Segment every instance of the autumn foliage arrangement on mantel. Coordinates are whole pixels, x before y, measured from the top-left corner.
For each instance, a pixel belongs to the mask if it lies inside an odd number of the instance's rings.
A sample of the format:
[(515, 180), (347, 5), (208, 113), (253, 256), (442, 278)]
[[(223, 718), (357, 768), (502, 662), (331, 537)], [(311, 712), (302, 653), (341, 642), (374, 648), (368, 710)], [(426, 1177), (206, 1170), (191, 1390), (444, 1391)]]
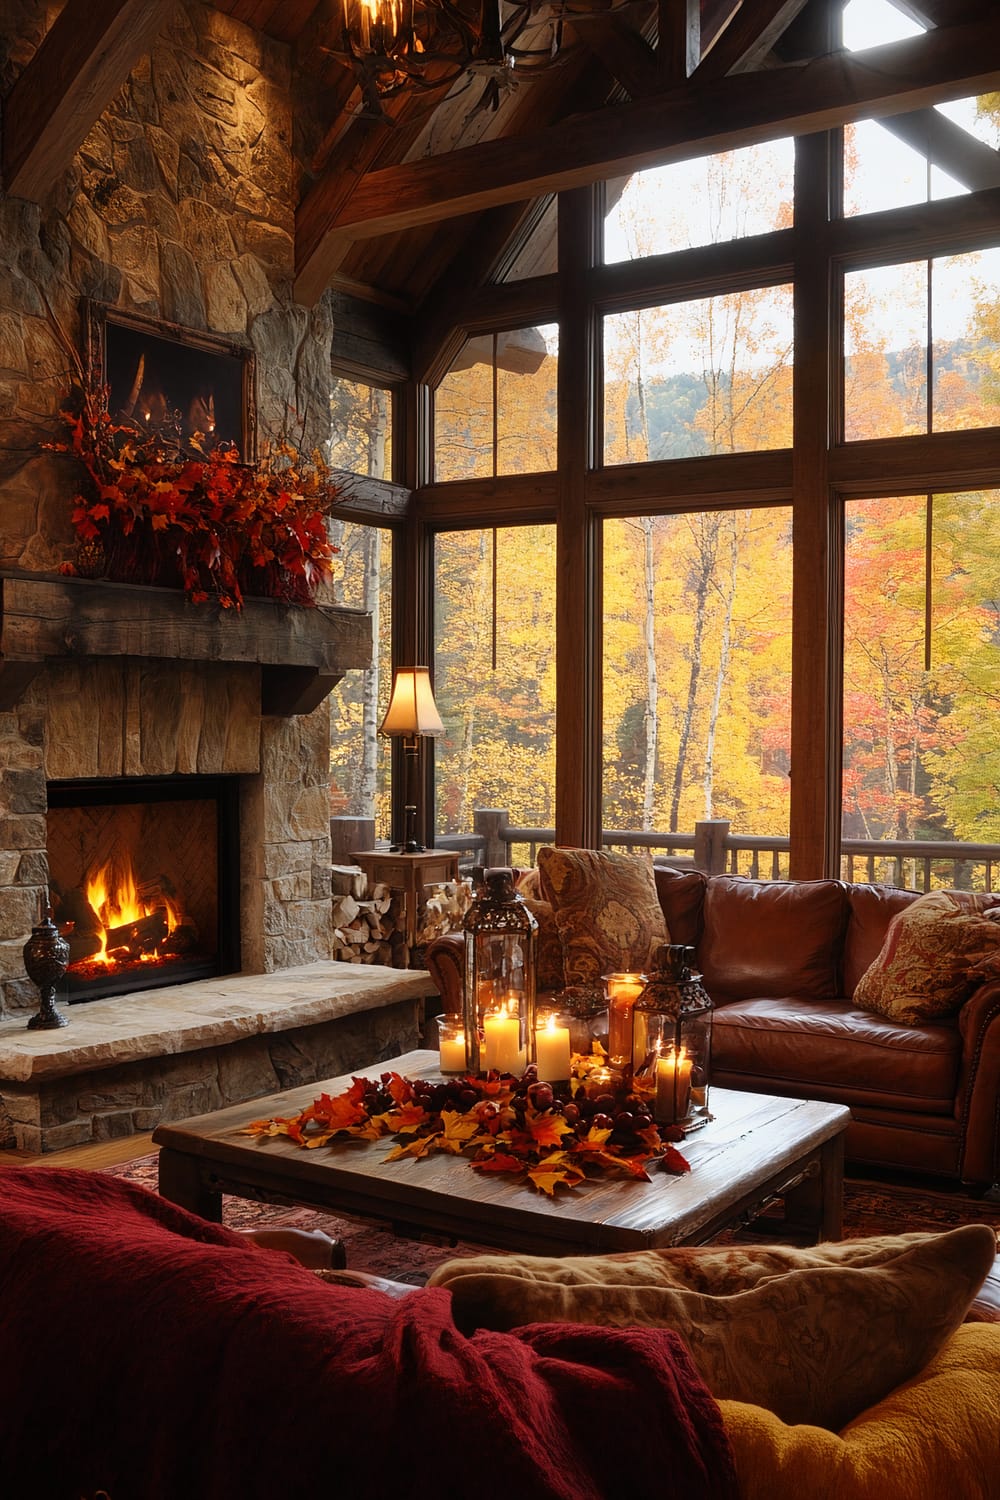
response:
[(117, 424), (109, 414), (107, 388), (84, 385), (79, 403), (63, 412), (70, 440), (45, 445), (54, 451), (69, 453), (81, 463), (85, 476), (72, 502), (72, 521), (78, 539), (77, 560), (62, 566), (63, 574), (128, 583), (181, 588), (192, 603), (211, 601), (226, 609), (241, 610), (245, 597), (269, 598), (291, 605), (311, 605), (335, 555), (325, 522), (339, 494), (319, 453), (304, 461), (289, 442), (275, 443), (254, 466), (241, 463), (233, 445), (211, 443), (199, 432), (188, 438), (183, 450), (129, 424)]
[(596, 1093), (584, 1078), (574, 1078), (567, 1093), (539, 1080), (532, 1064), (521, 1078), (495, 1072), (440, 1081), (410, 1080), (391, 1070), (374, 1079), (355, 1077), (348, 1090), (334, 1097), (324, 1093), (294, 1117), (254, 1120), (242, 1133), (262, 1138), (286, 1137), (302, 1148), (313, 1149), (353, 1138), (373, 1141), (388, 1137), (396, 1141), (384, 1161), (426, 1157), (439, 1152), (465, 1156), (477, 1172), (513, 1176), (554, 1198), (557, 1188), (572, 1189), (588, 1179), (609, 1174), (647, 1181), (649, 1166), (678, 1176), (690, 1170), (688, 1160), (670, 1143), (684, 1139), (680, 1126), (660, 1126), (622, 1098)]

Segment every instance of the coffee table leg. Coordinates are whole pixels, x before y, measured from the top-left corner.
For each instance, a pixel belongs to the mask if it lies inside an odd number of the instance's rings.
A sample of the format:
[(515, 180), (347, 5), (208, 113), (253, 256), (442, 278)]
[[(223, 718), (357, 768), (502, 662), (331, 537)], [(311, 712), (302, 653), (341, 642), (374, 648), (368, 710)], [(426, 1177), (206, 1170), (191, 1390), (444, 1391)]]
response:
[(177, 1205), (188, 1210), (213, 1223), (222, 1223), (222, 1194), (205, 1186), (202, 1180), (198, 1159), (166, 1148), (161, 1148), (158, 1161), (158, 1179), (160, 1195)]
[(811, 1171), (802, 1182), (785, 1193), (785, 1224), (788, 1229), (807, 1232), (814, 1242), (824, 1240), (839, 1240), (842, 1236), (844, 1156), (844, 1137), (841, 1133), (821, 1146), (818, 1161), (818, 1170)]

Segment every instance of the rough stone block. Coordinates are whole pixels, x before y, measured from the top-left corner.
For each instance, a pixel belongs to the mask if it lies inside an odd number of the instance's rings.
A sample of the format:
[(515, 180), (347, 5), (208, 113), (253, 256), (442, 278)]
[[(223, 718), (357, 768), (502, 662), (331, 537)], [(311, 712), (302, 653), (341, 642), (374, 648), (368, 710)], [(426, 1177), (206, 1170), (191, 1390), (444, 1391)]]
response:
[[(134, 1133), (132, 1115), (128, 1109), (119, 1111), (106, 1111), (94, 1116), (92, 1123), (92, 1138), (96, 1141), (104, 1141), (128, 1137)], [(91, 1138), (85, 1135), (84, 1139)]]
[(85, 1144), (100, 1137), (94, 1131), (91, 1120), (79, 1120), (74, 1122), (43, 1128), (43, 1152), (54, 1152)]

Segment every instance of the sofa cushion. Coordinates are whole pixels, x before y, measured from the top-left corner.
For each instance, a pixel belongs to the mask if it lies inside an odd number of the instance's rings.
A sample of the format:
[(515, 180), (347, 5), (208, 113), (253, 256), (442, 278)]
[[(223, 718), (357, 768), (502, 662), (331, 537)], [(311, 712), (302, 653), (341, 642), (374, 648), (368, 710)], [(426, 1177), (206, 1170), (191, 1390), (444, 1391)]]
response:
[(592, 1271), (583, 1270), (584, 1280), (544, 1280), (523, 1272), (527, 1257), (518, 1257), (522, 1274), (508, 1267), (477, 1274), (475, 1259), (451, 1263), (451, 1276), (437, 1280), (451, 1289), (456, 1323), (467, 1331), (480, 1327), (511, 1329), (527, 1323), (577, 1322), (615, 1327), (668, 1326), (683, 1335), (700, 1371), (716, 1398), (751, 1402), (766, 1407), (787, 1422), (804, 1422), (837, 1430), (921, 1369), (956, 1329), (993, 1264), (996, 1251), (995, 1233), (986, 1225), (970, 1225), (928, 1238), (874, 1263), (824, 1264), (792, 1269), (757, 1281), (745, 1290), (718, 1294), (673, 1285), (620, 1281), (612, 1257), (605, 1258), (606, 1278), (595, 1283)]
[(956, 1025), (947, 1023), (914, 1029), (858, 1010), (848, 1001), (834, 1000), (815, 1005), (790, 997), (732, 1002), (715, 1010), (712, 1043), (712, 1077), (724, 1086), (872, 1104), (879, 1107), (945, 1115), (952, 1115), (961, 1060), (961, 1037)]
[(722, 875), (709, 878), (704, 901), (702, 938), (698, 946), (698, 961), (705, 985), (714, 1001), (777, 995), (827, 1000), (837, 995), (840, 950), (848, 914), (846, 888), (838, 881), (791, 882), (751, 880)]
[(543, 896), (552, 904), (562, 941), (564, 978), (567, 985), (595, 985), (606, 972), (641, 971), (648, 965), (657, 946), (670, 938), (657, 894), (651, 859), (647, 856), (547, 846), (539, 851), (538, 860)]
[(891, 919), (880, 953), (858, 982), (853, 995), (856, 1006), (904, 1024), (917, 1024), (956, 1013), (984, 974), (1000, 975), (1000, 896), (941, 891), (922, 896)]
[(563, 953), (562, 940), (553, 907), (549, 902), (525, 896), (524, 904), (535, 917), (538, 923), (536, 938), (536, 987), (538, 991), (561, 991), (564, 985)]
[(703, 903), (708, 879), (704, 872), (692, 870), (679, 870), (657, 865), (654, 860), (654, 874), (657, 892), (670, 934), (671, 942), (696, 947), (701, 936)]
[(919, 892), (872, 884), (847, 885), (847, 894), (850, 914), (844, 939), (841, 973), (842, 977), (840, 994), (851, 997), (860, 979), (880, 953), (891, 918), (921, 897)]

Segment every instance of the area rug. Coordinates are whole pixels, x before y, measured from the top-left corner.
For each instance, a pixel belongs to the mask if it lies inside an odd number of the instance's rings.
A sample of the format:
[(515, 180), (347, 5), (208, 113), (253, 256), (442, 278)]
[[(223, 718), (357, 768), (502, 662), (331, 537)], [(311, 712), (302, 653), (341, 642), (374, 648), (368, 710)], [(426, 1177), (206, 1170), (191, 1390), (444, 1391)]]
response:
[[(433, 1269), (445, 1259), (482, 1253), (487, 1247), (430, 1234), (408, 1239), (394, 1233), (390, 1227), (344, 1215), (334, 1215), (309, 1209), (262, 1204), (226, 1195), (223, 1199), (223, 1222), (232, 1229), (291, 1227), (309, 1230), (319, 1229), (344, 1242), (348, 1267), (415, 1285), (423, 1285)], [(969, 1223), (986, 1223), (1000, 1232), (1000, 1203), (987, 1202), (962, 1192), (850, 1179), (844, 1186), (844, 1236), (851, 1237), (925, 1230), (941, 1231)], [(157, 1156), (155, 1152), (104, 1171), (155, 1190), (157, 1185)], [(765, 1221), (757, 1221), (757, 1239)]]

